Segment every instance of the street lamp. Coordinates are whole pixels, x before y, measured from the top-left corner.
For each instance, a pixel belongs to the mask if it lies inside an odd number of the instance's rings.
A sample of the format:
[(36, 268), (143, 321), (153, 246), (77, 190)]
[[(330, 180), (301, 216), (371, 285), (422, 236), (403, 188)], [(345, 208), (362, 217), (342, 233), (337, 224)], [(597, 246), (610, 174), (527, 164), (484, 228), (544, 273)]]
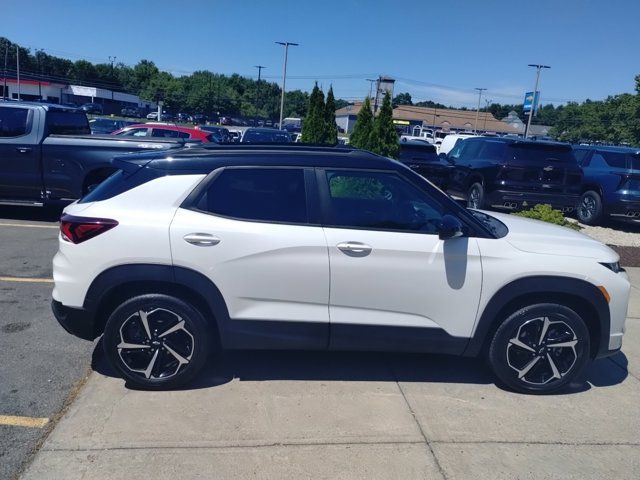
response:
[(280, 111), (279, 129), (282, 130), (282, 126), (284, 107), (285, 92), (286, 82), (286, 77), (288, 54), (288, 46), (297, 46), (300, 44), (289, 42), (274, 42), (277, 44), (281, 45), (285, 47), (284, 52), (283, 74), (281, 98)]
[(550, 69), (551, 67), (546, 65), (534, 64), (530, 64), (527, 66), (536, 68), (536, 80), (533, 93), (533, 99), (528, 118), (527, 123), (524, 134), (524, 139), (528, 138), (532, 118), (536, 104), (536, 96), (538, 91), (538, 87), (539, 83), (540, 73), (542, 69)]
[(478, 103), (476, 113), (474, 129), (474, 133), (478, 134), (477, 133), (477, 126), (480, 106), (482, 94), (483, 91), (488, 90), (485, 88), (480, 88), (476, 87), (475, 90), (477, 90), (479, 95), (478, 99)]
[(485, 99), (486, 108), (485, 109), (484, 124), (483, 131), (484, 129), (486, 134), (486, 124), (487, 118), (489, 111), (488, 109), (490, 105), (492, 102), (493, 101), (489, 99)]
[(253, 66), (258, 69), (258, 76), (256, 90), (256, 109), (260, 108), (259, 107), (259, 91), (260, 87), (261, 73), (262, 69), (264, 69), (267, 67), (260, 65)]

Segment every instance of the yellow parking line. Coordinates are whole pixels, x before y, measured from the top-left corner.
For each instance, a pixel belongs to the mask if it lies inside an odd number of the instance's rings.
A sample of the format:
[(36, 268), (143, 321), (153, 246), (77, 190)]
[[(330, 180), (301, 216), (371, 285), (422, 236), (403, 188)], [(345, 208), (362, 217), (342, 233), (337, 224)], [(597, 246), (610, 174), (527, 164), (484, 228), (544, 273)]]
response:
[(23, 427), (38, 428), (42, 428), (49, 422), (49, 418), (35, 417), (16, 416), (6, 415), (0, 415), (0, 425), (17, 426)]
[(14, 277), (0, 276), (0, 281), (9, 282), (33, 283), (52, 283), (55, 281), (51, 278), (40, 278), (18, 277)]
[(16, 227), (35, 228), (54, 229), (58, 229), (61, 228), (57, 225), (44, 225), (32, 224), (12, 223), (0, 223), (0, 227)]

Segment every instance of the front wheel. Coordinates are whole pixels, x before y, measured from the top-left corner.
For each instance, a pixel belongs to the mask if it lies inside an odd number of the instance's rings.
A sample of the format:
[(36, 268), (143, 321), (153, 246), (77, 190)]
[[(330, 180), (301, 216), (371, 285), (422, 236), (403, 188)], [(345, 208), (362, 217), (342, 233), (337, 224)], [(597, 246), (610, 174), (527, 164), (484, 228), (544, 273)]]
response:
[(588, 225), (596, 225), (602, 222), (603, 214), (602, 199), (596, 191), (587, 191), (582, 194), (576, 212), (578, 220), (582, 223)]
[(499, 327), (495, 333), (489, 349), (489, 363), (494, 373), (505, 385), (518, 392), (542, 394), (554, 392), (564, 387), (578, 376), (587, 364), (589, 357), (589, 332), (583, 320), (571, 309), (558, 304), (537, 304), (520, 309), (508, 317)]
[(484, 189), (481, 183), (476, 182), (471, 185), (468, 190), (467, 195), (467, 207), (475, 209), (483, 209), (485, 206), (484, 193)]
[(106, 323), (103, 341), (104, 350), (110, 362), (120, 373), (129, 384), (144, 389), (168, 389), (177, 387), (191, 381), (202, 368), (211, 350), (213, 339), (209, 325), (203, 316), (197, 309), (180, 299), (162, 294), (147, 294), (131, 298), (115, 309)]

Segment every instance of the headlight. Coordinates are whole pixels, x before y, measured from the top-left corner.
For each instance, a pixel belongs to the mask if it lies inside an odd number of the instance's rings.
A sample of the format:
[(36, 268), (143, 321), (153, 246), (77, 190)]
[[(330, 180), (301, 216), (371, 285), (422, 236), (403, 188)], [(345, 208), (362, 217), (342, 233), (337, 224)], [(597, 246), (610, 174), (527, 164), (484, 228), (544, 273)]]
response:
[(625, 270), (621, 268), (619, 262), (608, 263), (604, 262), (599, 262), (600, 264), (609, 269), (614, 273), (618, 273)]

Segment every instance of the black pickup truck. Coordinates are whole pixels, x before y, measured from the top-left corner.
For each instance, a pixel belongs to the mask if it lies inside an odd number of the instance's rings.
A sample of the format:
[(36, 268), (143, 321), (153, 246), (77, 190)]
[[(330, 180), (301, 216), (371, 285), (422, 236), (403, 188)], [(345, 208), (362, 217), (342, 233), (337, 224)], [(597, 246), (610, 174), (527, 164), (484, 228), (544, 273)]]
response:
[(48, 104), (6, 101), (0, 103), (0, 204), (37, 206), (69, 202), (78, 198), (113, 173), (112, 158), (127, 153), (155, 149), (173, 149), (185, 146), (185, 142), (178, 139), (146, 139), (131, 137), (92, 136), (85, 112), (77, 109)]

